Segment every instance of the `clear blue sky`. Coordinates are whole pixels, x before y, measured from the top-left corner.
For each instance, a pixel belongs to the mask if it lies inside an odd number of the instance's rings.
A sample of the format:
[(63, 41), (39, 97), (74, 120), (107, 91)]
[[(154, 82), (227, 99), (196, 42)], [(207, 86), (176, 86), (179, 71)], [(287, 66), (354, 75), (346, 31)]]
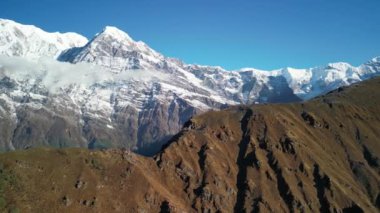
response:
[(74, 31), (82, 34), (90, 38), (97, 32), (101, 31), (104, 26), (113, 25), (125, 31), (136, 40), (142, 40), (153, 48), (167, 56), (179, 58), (188, 63), (194, 63), (212, 65), (220, 65), (228, 69), (236, 69), (244, 67), (252, 67), (264, 69), (272, 69), (289, 66), (299, 68), (311, 67), (337, 61), (344, 61), (357, 65), (375, 56), (380, 56), (380, 0), (220, 0), (127, 0), (123, 1), (101, 0), (0, 0), (0, 17), (11, 19), (23, 23), (36, 25), (48, 31)]

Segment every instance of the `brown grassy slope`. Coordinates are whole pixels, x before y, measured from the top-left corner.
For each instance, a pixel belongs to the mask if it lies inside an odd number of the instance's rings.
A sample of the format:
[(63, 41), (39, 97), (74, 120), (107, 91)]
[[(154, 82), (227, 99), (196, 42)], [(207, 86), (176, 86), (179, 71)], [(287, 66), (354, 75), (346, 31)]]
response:
[(155, 212), (163, 211), (186, 212), (200, 212), (206, 210), (226, 212), (249, 212), (253, 211), (270, 212), (379, 212), (380, 198), (380, 77), (350, 87), (337, 90), (327, 95), (302, 104), (257, 105), (250, 107), (234, 107), (223, 111), (206, 113), (191, 120), (184, 129), (165, 149), (153, 158), (147, 158), (119, 150), (101, 151), (93, 152), (78, 149), (58, 150), (40, 149), (2, 154), (0, 158), (1, 165), (0, 188), (0, 207), (4, 210), (8, 209), (26, 212)]

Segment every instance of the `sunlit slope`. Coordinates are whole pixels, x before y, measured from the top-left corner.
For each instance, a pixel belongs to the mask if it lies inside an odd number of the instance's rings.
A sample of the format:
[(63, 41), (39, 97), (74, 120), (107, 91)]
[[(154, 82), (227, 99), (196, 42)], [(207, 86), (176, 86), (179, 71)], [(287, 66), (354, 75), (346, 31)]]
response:
[(205, 113), (190, 120), (179, 134), (173, 138), (171, 142), (151, 159), (121, 150), (97, 151), (74, 149), (57, 150), (37, 149), (7, 153), (0, 156), (1, 168), (1, 191), (0, 202), (2, 210), (18, 210), (22, 212), (85, 212), (168, 212), (201, 212), (205, 210), (227, 212), (249, 212), (253, 211), (270, 212), (377, 212), (380, 205), (380, 107), (380, 77), (337, 90), (305, 103), (257, 105), (249, 107), (234, 107), (222, 111)]

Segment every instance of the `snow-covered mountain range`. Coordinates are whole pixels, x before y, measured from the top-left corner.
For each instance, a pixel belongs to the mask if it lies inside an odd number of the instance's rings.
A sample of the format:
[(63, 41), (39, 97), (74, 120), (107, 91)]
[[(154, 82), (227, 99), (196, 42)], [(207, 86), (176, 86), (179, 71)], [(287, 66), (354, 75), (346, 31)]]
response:
[(370, 78), (380, 74), (380, 57), (375, 58), (357, 67), (344, 63), (332, 63), (325, 66), (307, 69), (297, 69), (289, 68), (267, 71), (249, 68), (233, 71), (227, 71), (220, 67), (186, 64), (179, 60), (163, 56), (141, 41), (135, 41), (126, 33), (114, 27), (107, 27), (89, 41), (82, 36), (74, 33), (48, 33), (36, 27), (19, 24), (10, 20), (0, 19), (0, 129), (0, 147), (3, 151), (44, 145), (62, 147), (70, 146), (95, 148), (102, 147), (127, 147), (145, 154), (150, 154), (160, 149), (161, 145), (174, 135), (191, 116), (209, 110), (217, 110), (231, 105), (242, 104), (287, 102), (306, 100), (334, 89)]
[(31, 25), (23, 25), (10, 20), (0, 19), (0, 54), (10, 56), (18, 56), (32, 58), (36, 59), (42, 56), (55, 58), (59, 56), (61, 52), (69, 48), (83, 46), (88, 42), (87, 38), (76, 33), (49, 33), (42, 30), (41, 29)]

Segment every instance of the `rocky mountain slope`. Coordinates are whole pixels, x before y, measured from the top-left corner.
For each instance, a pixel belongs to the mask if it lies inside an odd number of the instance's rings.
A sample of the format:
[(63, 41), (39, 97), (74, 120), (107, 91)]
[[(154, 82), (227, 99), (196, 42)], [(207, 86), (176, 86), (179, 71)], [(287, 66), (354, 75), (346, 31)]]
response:
[(238, 106), (216, 112), (212, 111), (195, 117), (188, 122), (179, 134), (172, 138), (171, 142), (153, 157), (143, 157), (125, 150), (91, 151), (83, 149), (36, 149), (0, 154), (0, 208), (4, 211), (8, 210), (24, 212), (127, 212), (307, 212), (379, 212), (380, 204), (380, 110), (380, 77), (347, 87), (342, 87), (328, 94), (303, 103)]
[(2, 151), (42, 146), (103, 148), (114, 147), (125, 147), (147, 155), (153, 154), (174, 135), (178, 132), (186, 121), (193, 116), (209, 110), (219, 110), (231, 105), (261, 103), (281, 103), (307, 100), (336, 88), (364, 80), (380, 74), (380, 58), (375, 58), (357, 68), (345, 63), (334, 63), (312, 69), (299, 69), (287, 68), (271, 71), (264, 71), (250, 68), (234, 71), (229, 71), (216, 67), (187, 64), (176, 59), (165, 57), (140, 41), (135, 41), (126, 33), (114, 27), (107, 27), (85, 44), (86, 39), (76, 34), (47, 33), (35, 27), (18, 24), (12, 21), (0, 19), (0, 44), (0, 128), (0, 147)]

